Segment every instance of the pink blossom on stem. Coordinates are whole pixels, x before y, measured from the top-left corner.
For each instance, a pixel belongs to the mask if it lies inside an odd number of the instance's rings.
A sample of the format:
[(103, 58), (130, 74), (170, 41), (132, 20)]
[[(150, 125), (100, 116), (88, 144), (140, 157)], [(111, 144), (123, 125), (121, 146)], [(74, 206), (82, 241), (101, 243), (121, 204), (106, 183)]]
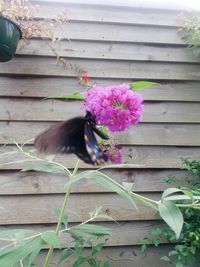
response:
[(120, 145), (116, 144), (109, 146), (109, 148), (107, 148), (106, 153), (110, 161), (115, 164), (119, 164), (122, 163), (122, 157), (123, 157), (122, 153), (122, 149)]
[(132, 91), (129, 85), (125, 84), (116, 85), (105, 87), (98, 86), (94, 85), (89, 91), (85, 92), (85, 100), (84, 105), (86, 110), (90, 111), (95, 118), (97, 124), (106, 125), (110, 131), (115, 132), (119, 131), (123, 131), (131, 125), (139, 123), (142, 117), (143, 109), (143, 103), (142, 105), (143, 100), (142, 96), (138, 93)]

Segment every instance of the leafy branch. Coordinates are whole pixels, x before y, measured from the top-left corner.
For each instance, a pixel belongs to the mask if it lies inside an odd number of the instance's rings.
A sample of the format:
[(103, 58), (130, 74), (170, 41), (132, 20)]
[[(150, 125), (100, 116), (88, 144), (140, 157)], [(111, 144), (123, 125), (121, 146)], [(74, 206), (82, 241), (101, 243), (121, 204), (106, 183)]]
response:
[[(181, 190), (188, 194), (188, 201), (190, 198), (191, 204), (177, 204), (177, 206), (183, 208), (183, 212), (182, 210), (184, 220), (183, 229), (177, 241), (177, 239), (175, 234), (171, 228), (165, 226), (161, 227), (156, 227), (150, 231), (151, 237), (145, 237), (142, 241), (142, 252), (146, 251), (149, 245), (153, 245), (158, 246), (163, 238), (169, 242), (174, 244), (172, 248), (167, 254), (160, 259), (166, 262), (173, 266), (177, 267), (190, 266), (198, 261), (197, 252), (199, 251), (200, 245), (199, 241), (200, 239), (200, 215), (199, 211), (200, 207), (199, 203), (200, 195), (200, 191), (199, 187), (200, 183), (200, 160), (194, 160), (182, 159), (183, 165), (188, 171), (191, 177), (191, 184), (190, 188), (181, 188)], [(176, 177), (174, 177), (173, 182), (176, 181)], [(181, 201), (182, 197), (180, 194), (179, 198)], [(169, 197), (170, 201), (174, 196)]]
[[(183, 215), (181, 209), (186, 208), (199, 209), (200, 205), (200, 197), (190, 190), (186, 190), (174, 188), (169, 188), (164, 191), (160, 200), (157, 201), (143, 196), (132, 191), (131, 188), (133, 184), (126, 184), (122, 185), (120, 184), (110, 177), (102, 172), (101, 171), (104, 167), (94, 170), (84, 171), (77, 174), (77, 166), (72, 174), (66, 167), (59, 163), (54, 161), (52, 156), (45, 158), (41, 158), (32, 153), (36, 151), (25, 151), (23, 144), (21, 146), (14, 141), (20, 153), (33, 160), (39, 161), (46, 164), (37, 164), (25, 169), (27, 171), (29, 170), (53, 172), (59, 172), (61, 171), (69, 176), (70, 178), (66, 185), (67, 190), (65, 197), (65, 201), (67, 201), (71, 189), (71, 185), (83, 179), (94, 179), (97, 183), (118, 194), (129, 201), (137, 209), (135, 201), (139, 201), (158, 212), (161, 217), (171, 228), (175, 232), (177, 240), (179, 238), (183, 225)], [(127, 168), (133, 166), (131, 165), (125, 164), (122, 166)], [(9, 162), (5, 163), (9, 165)], [(116, 167), (114, 164), (112, 167)]]

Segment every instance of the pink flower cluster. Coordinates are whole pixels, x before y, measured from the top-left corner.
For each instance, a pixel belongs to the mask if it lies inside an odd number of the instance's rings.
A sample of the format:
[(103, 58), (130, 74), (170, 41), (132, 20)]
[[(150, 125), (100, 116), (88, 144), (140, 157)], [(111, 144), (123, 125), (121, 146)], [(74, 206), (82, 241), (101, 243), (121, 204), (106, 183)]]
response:
[(109, 149), (108, 147), (106, 153), (110, 161), (115, 164), (119, 164), (122, 163), (122, 159), (123, 155), (122, 154), (122, 150), (121, 146), (120, 146), (117, 144), (113, 145), (110, 145)]
[(136, 124), (142, 119), (143, 106), (142, 104), (143, 100), (142, 96), (138, 93), (134, 92), (130, 89), (130, 86), (126, 84), (116, 85), (106, 87), (102, 87), (94, 85), (89, 91), (85, 92), (85, 96), (86, 98), (84, 104), (86, 110), (90, 111), (95, 118), (97, 124), (107, 126), (110, 131), (115, 132), (119, 131), (123, 131), (131, 125)]

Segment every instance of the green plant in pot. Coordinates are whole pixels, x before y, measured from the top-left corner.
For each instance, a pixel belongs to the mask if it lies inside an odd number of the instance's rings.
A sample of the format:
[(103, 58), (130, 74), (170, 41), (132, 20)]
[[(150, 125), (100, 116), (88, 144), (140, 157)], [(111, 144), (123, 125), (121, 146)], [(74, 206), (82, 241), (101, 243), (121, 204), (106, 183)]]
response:
[[(33, 5), (27, 0), (0, 0), (0, 62), (7, 62), (13, 58), (19, 43), (20, 39), (24, 38), (24, 40), (32, 38), (33, 36), (42, 38), (44, 40), (49, 39), (54, 40), (54, 28), (62, 23), (66, 23), (67, 19), (64, 13), (59, 14), (59, 16), (54, 19), (54, 22), (48, 23), (48, 20), (34, 20), (34, 15), (36, 12), (38, 7)], [(51, 51), (54, 51), (53, 47)]]
[(6, 62), (12, 59), (14, 55), (20, 39), (22, 38), (22, 32), (19, 26), (11, 20), (1, 15), (0, 18), (0, 61), (2, 62)]

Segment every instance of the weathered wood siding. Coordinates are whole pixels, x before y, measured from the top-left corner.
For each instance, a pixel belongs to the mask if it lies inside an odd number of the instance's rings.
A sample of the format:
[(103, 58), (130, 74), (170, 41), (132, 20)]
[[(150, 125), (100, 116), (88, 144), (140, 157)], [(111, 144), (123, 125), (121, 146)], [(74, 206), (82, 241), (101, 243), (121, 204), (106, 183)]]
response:
[[(41, 7), (38, 12), (37, 19), (52, 18), (55, 13), (66, 7), (69, 15), (69, 23), (57, 32), (65, 39), (58, 45), (60, 55), (64, 57), (70, 62), (85, 68), (95, 83), (106, 85), (137, 80), (149, 80), (160, 82), (162, 86), (155, 86), (141, 92), (145, 100), (145, 111), (143, 121), (137, 126), (131, 128), (128, 132), (117, 135), (124, 148), (124, 161), (133, 164), (133, 168), (124, 170), (110, 170), (105, 171), (119, 181), (129, 181), (135, 183), (134, 190), (157, 199), (167, 184), (161, 179), (172, 174), (182, 178), (182, 184), (186, 183), (186, 171), (180, 170), (181, 164), (180, 157), (189, 157), (197, 159), (200, 157), (200, 88), (199, 84), (200, 76), (200, 67), (199, 60), (188, 52), (177, 31), (182, 24), (182, 18), (179, 12), (159, 10), (96, 5), (81, 5), (58, 3), (40, 3)], [(30, 139), (57, 121), (64, 120), (82, 113), (80, 101), (74, 101), (44, 100), (45, 97), (66, 94), (76, 91), (83, 91), (85, 88), (77, 83), (75, 70), (58, 65), (52, 53), (42, 41), (36, 38), (27, 43), (11, 62), (0, 64), (0, 145), (5, 143), (3, 136), (14, 136), (18, 142)], [(112, 263), (112, 267), (149, 266), (159, 267), (169, 266), (158, 259), (168, 250), (167, 244), (157, 248), (151, 248), (146, 257), (140, 254), (138, 245), (140, 241), (154, 225), (160, 225), (159, 217), (150, 209), (140, 204), (139, 213), (125, 201), (116, 195), (90, 181), (85, 181), (73, 186), (71, 199), (68, 207), (70, 223), (82, 221), (89, 217), (87, 213), (99, 205), (116, 220), (120, 221), (120, 227), (111, 221), (102, 223), (111, 228), (113, 233), (101, 255)], [(55, 225), (56, 219), (53, 213), (53, 209), (60, 206), (64, 195), (64, 187), (66, 180), (65, 176), (40, 173), (19, 173), (19, 169), (29, 164), (13, 164), (4, 166), (0, 173), (0, 229), (18, 227), (22, 226), (37, 229), (52, 229)], [(77, 157), (71, 156), (57, 156), (59, 160), (68, 167), (73, 168)], [(42, 260), (46, 254), (44, 250), (38, 262), (38, 267), (42, 267)], [(20, 159), (20, 155), (12, 157), (14, 161)], [(87, 164), (81, 163), (81, 168), (88, 168)], [(7, 146), (6, 150), (11, 150), (13, 146)]]

